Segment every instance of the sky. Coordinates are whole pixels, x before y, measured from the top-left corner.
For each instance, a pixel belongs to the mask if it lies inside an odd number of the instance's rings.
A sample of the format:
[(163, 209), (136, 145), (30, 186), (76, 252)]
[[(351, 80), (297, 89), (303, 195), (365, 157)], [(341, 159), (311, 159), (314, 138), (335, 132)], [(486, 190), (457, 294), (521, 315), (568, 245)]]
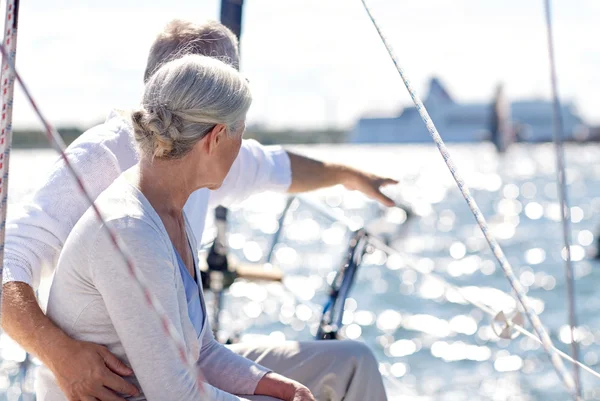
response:
[[(254, 98), (248, 118), (250, 124), (260, 123), (271, 128), (351, 127), (362, 116), (393, 116), (410, 103), (410, 98), (365, 12), (359, 0), (245, 0), (241, 48), (243, 73), (249, 78)], [(207, 19), (218, 19), (220, 0), (170, 0), (29, 0), (21, 3), (17, 57), (17, 67), (44, 113), (55, 126), (75, 125), (83, 128), (102, 121), (111, 108), (132, 108), (138, 106), (143, 90), (142, 77), (149, 48), (156, 35), (171, 18), (183, 18), (200, 22)], [(458, 102), (490, 102), (497, 83), (503, 82), (510, 100), (551, 98), (543, 0), (369, 0), (372, 10), (381, 24), (405, 71), (419, 94), (425, 95), (430, 77), (438, 76)], [(553, 0), (553, 15), (559, 89), (563, 102), (572, 102), (586, 121), (592, 124), (600, 124), (600, 26), (600, 0)], [(15, 100), (14, 123), (16, 128), (41, 127), (18, 89)]]

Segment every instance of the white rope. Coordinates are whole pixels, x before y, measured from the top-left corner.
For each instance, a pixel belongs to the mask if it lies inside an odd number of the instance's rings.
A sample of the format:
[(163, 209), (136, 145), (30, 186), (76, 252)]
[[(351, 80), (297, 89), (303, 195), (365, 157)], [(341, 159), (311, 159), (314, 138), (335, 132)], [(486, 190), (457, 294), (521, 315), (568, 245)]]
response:
[(579, 399), (573, 379), (566, 369), (542, 323), (537, 315), (530, 306), (525, 292), (500, 246), (490, 231), (486, 221), (463, 178), (457, 169), (444, 142), (439, 134), (424, 105), (409, 81), (391, 47), (365, 1), (361, 0), (362, 4), (395, 66), (432, 138), (438, 148), (460, 191), (465, 199), (492, 251), (503, 270), (505, 275), (515, 292), (517, 298), (534, 329), (541, 341), (543, 347), (549, 355), (552, 365), (568, 390), (576, 400)]
[(8, 55), (3, 57), (2, 68), (0, 75), (1, 104), (0, 115), (0, 220), (0, 279), (2, 276), (2, 271), (4, 263), (5, 235), (8, 200), (9, 161), (12, 142), (12, 122), (14, 83), (15, 77), (10, 65), (15, 63), (16, 57), (17, 32), (18, 22), (19, 0), (8, 0), (6, 6), (6, 14), (4, 28), (4, 34), (3, 45), (8, 51)]
[[(578, 343), (575, 337), (575, 330), (577, 326), (574, 274), (570, 247), (571, 241), (571, 220), (566, 179), (565, 156), (563, 142), (564, 128), (561, 108), (559, 99), (556, 69), (555, 63), (550, 0), (545, 0), (545, 8), (551, 83), (553, 102), (553, 141), (555, 145), (557, 182), (559, 199), (561, 206), (561, 220), (565, 257), (565, 274), (567, 291), (568, 309), (568, 320), (570, 328), (571, 344), (571, 352), (572, 356), (575, 360), (579, 359)], [(581, 396), (581, 385), (578, 365), (574, 365), (574, 376), (577, 393)]]

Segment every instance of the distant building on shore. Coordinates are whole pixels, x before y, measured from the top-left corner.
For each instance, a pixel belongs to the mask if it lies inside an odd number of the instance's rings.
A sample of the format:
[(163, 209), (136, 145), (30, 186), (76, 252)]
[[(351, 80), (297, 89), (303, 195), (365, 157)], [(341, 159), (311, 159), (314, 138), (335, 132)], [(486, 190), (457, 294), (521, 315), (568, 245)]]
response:
[[(434, 123), (445, 141), (450, 142), (478, 142), (491, 139), (494, 128), (494, 100), (487, 103), (457, 103), (450, 95), (437, 78), (433, 78), (430, 82), (429, 90), (424, 103)], [(397, 117), (385, 118), (361, 118), (349, 135), (349, 141), (353, 143), (424, 143), (431, 142), (431, 138), (415, 107), (406, 107)], [(512, 133), (515, 141), (532, 142), (552, 141), (553, 133), (553, 107), (551, 101), (533, 100), (509, 103)], [(573, 105), (564, 103), (561, 108), (564, 126), (564, 136), (567, 141), (585, 136), (587, 125), (575, 112)]]

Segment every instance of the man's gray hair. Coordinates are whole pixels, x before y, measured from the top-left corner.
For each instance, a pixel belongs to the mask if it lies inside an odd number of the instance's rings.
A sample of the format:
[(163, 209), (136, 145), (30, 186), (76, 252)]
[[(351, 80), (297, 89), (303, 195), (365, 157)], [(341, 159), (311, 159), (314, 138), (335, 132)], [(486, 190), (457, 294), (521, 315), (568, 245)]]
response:
[(202, 24), (195, 24), (189, 21), (177, 19), (168, 23), (154, 41), (150, 50), (144, 75), (144, 82), (148, 81), (152, 74), (163, 64), (187, 54), (197, 54), (215, 58), (233, 66), (235, 69), (239, 69), (239, 58), (238, 41), (236, 37), (227, 27), (216, 21), (209, 21)]
[(168, 159), (173, 159), (182, 157), (217, 124), (225, 124), (230, 135), (240, 130), (240, 125), (244, 124), (246, 115), (251, 103), (251, 93), (247, 82), (235, 68), (214, 58), (198, 55), (187, 55), (162, 65), (152, 76), (146, 85), (141, 108), (132, 114), (132, 121), (136, 140), (143, 155)]

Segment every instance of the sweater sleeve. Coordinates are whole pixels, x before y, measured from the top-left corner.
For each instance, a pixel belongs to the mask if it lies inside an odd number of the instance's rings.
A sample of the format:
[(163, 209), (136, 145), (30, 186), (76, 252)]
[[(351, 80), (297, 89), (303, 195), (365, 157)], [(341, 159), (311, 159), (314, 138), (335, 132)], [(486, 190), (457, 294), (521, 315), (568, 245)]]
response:
[[(84, 197), (62, 158), (55, 162), (44, 185), (36, 192), (31, 200), (20, 208), (16, 214), (7, 221), (3, 283), (14, 281), (24, 282), (36, 289), (39, 284), (42, 268), (54, 269), (60, 253), (66, 239), (73, 227), (90, 205)], [(69, 161), (82, 176), (86, 188), (94, 199), (116, 179), (120, 173), (119, 165), (113, 153), (101, 144), (81, 141), (68, 148), (67, 155)]]
[(208, 206), (213, 207), (220, 205), (227, 206), (241, 202), (253, 194), (266, 191), (286, 191), (291, 184), (291, 170), (289, 157), (286, 151), (279, 146), (264, 146), (254, 140), (244, 140), (241, 149), (221, 187), (211, 193)]
[(227, 392), (242, 395), (253, 395), (257, 385), (264, 375), (272, 371), (254, 362), (235, 353), (215, 340), (215, 339), (209, 326), (204, 331), (204, 336), (202, 340), (202, 348), (200, 354), (199, 365), (203, 372), (208, 382), (218, 388)]

